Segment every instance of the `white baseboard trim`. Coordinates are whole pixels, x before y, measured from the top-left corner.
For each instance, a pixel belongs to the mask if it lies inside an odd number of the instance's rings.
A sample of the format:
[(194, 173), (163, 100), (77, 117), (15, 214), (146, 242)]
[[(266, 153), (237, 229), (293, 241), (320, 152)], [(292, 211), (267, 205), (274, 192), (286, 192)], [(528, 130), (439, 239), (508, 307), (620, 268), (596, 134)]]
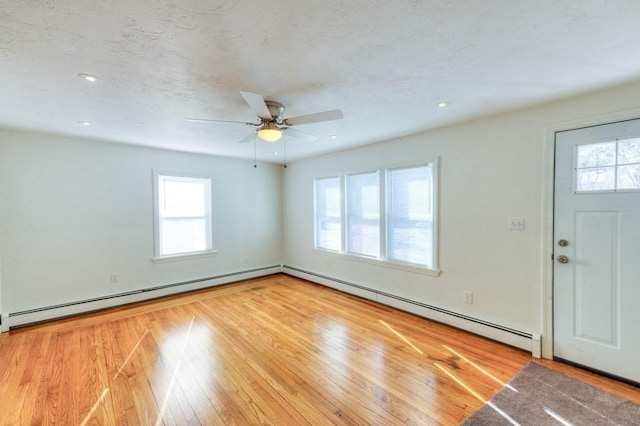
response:
[(535, 334), (536, 340), (533, 334), (492, 323), (440, 308), (372, 289), (367, 287), (313, 272), (304, 270), (290, 266), (285, 265), (281, 268), (283, 273), (332, 288), (408, 312), (485, 337), (515, 347), (532, 352), (533, 356), (540, 356), (540, 336)]
[(110, 295), (93, 299), (77, 301), (25, 311), (2, 314), (2, 331), (8, 331), (12, 328), (86, 313), (90, 312), (177, 294), (235, 282), (280, 273), (282, 269), (281, 264), (253, 269), (223, 274), (211, 277), (163, 285), (129, 292)]

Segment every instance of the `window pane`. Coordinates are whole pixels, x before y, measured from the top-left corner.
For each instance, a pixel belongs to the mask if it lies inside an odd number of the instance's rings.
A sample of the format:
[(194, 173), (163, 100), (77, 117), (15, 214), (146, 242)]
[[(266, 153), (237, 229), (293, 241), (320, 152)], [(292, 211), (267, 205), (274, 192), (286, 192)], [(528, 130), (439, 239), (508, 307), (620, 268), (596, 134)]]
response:
[(164, 177), (160, 196), (160, 211), (162, 217), (196, 217), (205, 215), (205, 200), (206, 182), (202, 179), (193, 179), (186, 181), (171, 177)]
[(209, 249), (206, 239), (206, 227), (205, 218), (199, 219), (164, 219), (162, 223), (162, 242), (161, 253), (164, 255), (202, 251)]
[(633, 165), (619, 166), (618, 171), (618, 180), (617, 185), (618, 189), (640, 189), (640, 164)]
[(379, 213), (379, 176), (377, 172), (371, 173), (347, 176), (347, 196), (348, 200), (347, 211), (347, 238), (348, 252), (374, 257), (379, 257), (380, 246)]
[(332, 250), (340, 251), (342, 248), (342, 240), (341, 197), (340, 178), (316, 179), (316, 247)]
[(621, 164), (640, 163), (640, 139), (630, 139), (628, 140), (622, 140), (618, 142), (618, 163)]
[(432, 170), (431, 166), (420, 167), (388, 171), (387, 218), (387, 258), (417, 264), (432, 267), (433, 253), (432, 249), (433, 241)]
[(615, 167), (601, 167), (603, 168), (579, 169), (577, 171), (577, 191), (583, 191), (608, 190), (615, 190)]
[(602, 143), (577, 146), (577, 167), (580, 168), (593, 167), (610, 166), (615, 165), (616, 149), (616, 142), (608, 142)]

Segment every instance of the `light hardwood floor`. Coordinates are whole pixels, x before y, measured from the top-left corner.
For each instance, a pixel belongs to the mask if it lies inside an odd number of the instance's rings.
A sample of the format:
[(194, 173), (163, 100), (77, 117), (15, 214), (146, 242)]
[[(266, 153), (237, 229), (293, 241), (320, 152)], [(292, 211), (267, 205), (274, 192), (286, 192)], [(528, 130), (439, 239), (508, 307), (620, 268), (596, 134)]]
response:
[[(93, 425), (278, 424), (293, 425), (314, 424), (457, 424), (480, 407), (532, 359), (528, 353), (365, 300), (285, 275), (268, 277), (16, 330), (0, 335), (0, 425), (27, 424)], [(539, 362), (640, 404), (640, 389), (550, 361)]]

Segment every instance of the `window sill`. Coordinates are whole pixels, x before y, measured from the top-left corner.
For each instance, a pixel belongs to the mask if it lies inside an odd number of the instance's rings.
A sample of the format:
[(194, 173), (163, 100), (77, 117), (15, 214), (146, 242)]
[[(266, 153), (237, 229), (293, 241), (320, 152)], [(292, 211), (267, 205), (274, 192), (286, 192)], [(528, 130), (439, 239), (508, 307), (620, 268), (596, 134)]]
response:
[(186, 260), (190, 260), (211, 257), (217, 255), (218, 251), (216, 250), (212, 250), (208, 251), (171, 255), (154, 257), (150, 260), (154, 263), (163, 263), (179, 261)]
[(312, 250), (315, 254), (319, 254), (336, 258), (364, 263), (406, 271), (436, 277), (442, 272), (438, 269), (433, 269), (410, 264), (406, 264), (382, 259), (359, 256), (352, 254), (321, 249), (316, 248), (312, 248)]

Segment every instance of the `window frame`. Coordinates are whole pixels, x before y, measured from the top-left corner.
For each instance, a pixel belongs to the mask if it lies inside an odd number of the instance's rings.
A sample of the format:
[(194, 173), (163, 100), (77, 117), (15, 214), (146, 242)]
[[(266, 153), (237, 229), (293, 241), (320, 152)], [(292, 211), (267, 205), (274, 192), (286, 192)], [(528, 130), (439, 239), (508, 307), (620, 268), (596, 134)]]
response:
[[(313, 253), (387, 267), (434, 276), (440, 275), (439, 263), (439, 156), (431, 159), (418, 163), (382, 167), (339, 174), (335, 174), (314, 178), (313, 182), (314, 188), (314, 205), (313, 216), (314, 222)], [(388, 172), (398, 170), (431, 166), (432, 234), (431, 238), (432, 252), (432, 266), (392, 259), (387, 258), (388, 249), (387, 245), (389, 226), (387, 219), (388, 211)], [(347, 180), (348, 176), (374, 173), (378, 173), (379, 181), (378, 187), (379, 193), (379, 231), (380, 249), (378, 258), (350, 252), (346, 249), (348, 245), (347, 236), (347, 209), (348, 203)], [(316, 181), (331, 178), (340, 178), (341, 218), (342, 222), (341, 237), (341, 250), (337, 251), (328, 249), (318, 246), (317, 237)]]
[[(218, 252), (214, 248), (214, 229), (213, 206), (213, 180), (210, 175), (184, 172), (177, 172), (158, 170), (153, 170), (153, 177), (154, 231), (154, 255), (151, 260), (155, 263), (159, 263), (213, 256)], [(161, 185), (159, 180), (164, 177), (175, 178), (179, 180), (207, 180), (208, 191), (206, 192), (205, 207), (205, 236), (208, 248), (202, 250), (165, 254), (161, 254), (162, 228), (162, 224), (163, 220), (160, 215), (160, 192)]]

